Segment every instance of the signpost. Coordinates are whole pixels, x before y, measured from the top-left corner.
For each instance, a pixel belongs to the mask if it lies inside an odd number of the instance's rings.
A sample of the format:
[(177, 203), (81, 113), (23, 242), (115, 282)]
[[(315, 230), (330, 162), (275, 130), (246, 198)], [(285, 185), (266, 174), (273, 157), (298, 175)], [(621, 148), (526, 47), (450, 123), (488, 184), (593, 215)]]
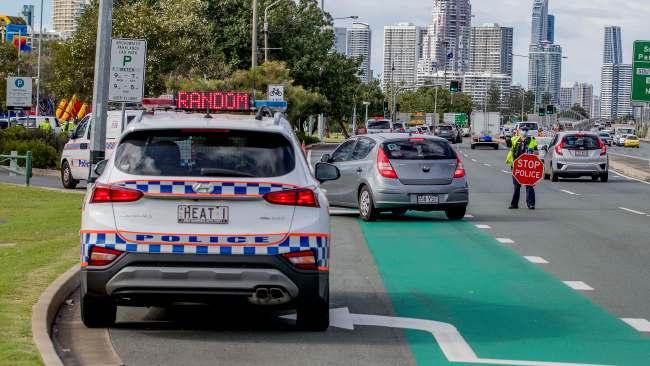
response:
[(273, 101), (284, 101), (284, 85), (268, 85), (268, 100)]
[(29, 77), (7, 77), (6, 102), (8, 109), (28, 109), (32, 107), (32, 79)]
[(526, 186), (533, 186), (539, 183), (543, 179), (544, 173), (544, 166), (538, 156), (531, 154), (524, 154), (513, 161), (513, 175), (519, 184)]
[(144, 93), (145, 68), (146, 60), (146, 41), (134, 39), (112, 39), (111, 50), (110, 83), (109, 90), (109, 101), (128, 103), (141, 103)]
[(632, 82), (632, 101), (634, 102), (645, 103), (650, 102), (650, 41), (635, 41), (634, 46), (633, 63), (632, 67), (633, 71)]

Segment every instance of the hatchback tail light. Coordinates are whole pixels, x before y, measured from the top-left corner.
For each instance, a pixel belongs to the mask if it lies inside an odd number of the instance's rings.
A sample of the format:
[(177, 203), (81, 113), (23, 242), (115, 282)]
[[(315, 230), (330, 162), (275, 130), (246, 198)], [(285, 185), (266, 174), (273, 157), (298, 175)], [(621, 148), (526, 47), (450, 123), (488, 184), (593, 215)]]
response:
[(454, 173), (453, 178), (461, 178), (465, 177), (465, 170), (461, 160), (460, 157), (457, 157), (457, 164)]
[(90, 203), (101, 203), (124, 202), (133, 202), (143, 198), (143, 193), (138, 190), (130, 189), (114, 185), (96, 184), (93, 189)]
[(307, 251), (292, 252), (281, 255), (286, 259), (295, 267), (299, 269), (306, 270), (316, 270), (318, 269), (313, 250), (305, 250)]
[(306, 188), (301, 188), (297, 189), (266, 193), (263, 197), (266, 201), (272, 204), (293, 206), (316, 207), (320, 207), (318, 200), (313, 190)]
[(607, 154), (607, 148), (605, 144), (602, 139), (599, 138), (598, 141), (599, 141), (600, 151), (600, 156), (603, 156)]
[(113, 262), (123, 254), (124, 252), (113, 249), (102, 247), (92, 246), (90, 252), (88, 264), (90, 266), (105, 266)]
[(562, 140), (557, 146), (556, 144), (555, 150), (556, 154), (560, 156), (564, 156), (563, 155), (562, 149), (563, 150), (565, 146), (564, 140)]
[(377, 161), (377, 168), (381, 176), (386, 178), (397, 179), (398, 177), (396, 172), (392, 166), (386, 154), (383, 149), (384, 148), (379, 148), (378, 152)]

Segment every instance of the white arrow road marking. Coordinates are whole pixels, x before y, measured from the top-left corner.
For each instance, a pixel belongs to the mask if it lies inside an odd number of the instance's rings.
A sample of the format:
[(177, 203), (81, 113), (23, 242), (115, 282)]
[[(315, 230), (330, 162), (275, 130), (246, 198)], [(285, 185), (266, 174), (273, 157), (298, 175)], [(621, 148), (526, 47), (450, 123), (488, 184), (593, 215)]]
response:
[(497, 238), (496, 240), (503, 244), (515, 244), (515, 243), (512, 239), (506, 238)]
[(632, 213), (639, 215), (647, 215), (646, 213), (639, 211), (623, 207), (620, 207), (618, 208), (627, 212)]
[(580, 281), (563, 281), (566, 285), (575, 290), (582, 291), (594, 291), (594, 288), (590, 286), (584, 282)]
[(538, 256), (525, 256), (524, 258), (530, 262), (536, 264), (548, 264), (549, 262), (543, 258)]
[(482, 224), (479, 224), (474, 226), (478, 227), (476, 228), (483, 229), (491, 229), (491, 226)]
[(646, 320), (647, 319), (627, 318), (623, 318), (620, 320), (622, 320), (634, 328), (638, 331), (643, 332), (650, 332), (650, 321)]
[[(601, 365), (570, 363), (515, 360), (489, 359), (479, 358), (457, 329), (452, 324), (436, 321), (421, 319), (350, 313), (349, 308), (342, 308), (330, 309), (330, 326), (354, 331), (354, 325), (369, 326), (374, 326), (418, 330), (428, 332), (432, 334), (436, 342), (449, 362), (460, 363), (489, 364), (524, 366), (605, 366)], [(296, 314), (282, 316), (286, 319), (296, 319)]]
[(567, 190), (563, 190), (563, 188), (561, 191), (570, 195), (579, 196), (581, 195)]

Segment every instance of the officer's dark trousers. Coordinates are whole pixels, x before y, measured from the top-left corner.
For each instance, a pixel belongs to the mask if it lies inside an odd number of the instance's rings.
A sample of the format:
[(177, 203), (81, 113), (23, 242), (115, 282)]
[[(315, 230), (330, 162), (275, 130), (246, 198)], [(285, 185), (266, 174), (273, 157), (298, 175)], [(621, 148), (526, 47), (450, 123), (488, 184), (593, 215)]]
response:
[[(511, 203), (511, 206), (518, 207), (520, 198), (520, 192), (521, 186), (513, 176), (514, 191)], [(536, 202), (535, 201), (535, 192), (534, 187), (530, 186), (526, 186), (526, 202), (528, 207), (534, 207)]]

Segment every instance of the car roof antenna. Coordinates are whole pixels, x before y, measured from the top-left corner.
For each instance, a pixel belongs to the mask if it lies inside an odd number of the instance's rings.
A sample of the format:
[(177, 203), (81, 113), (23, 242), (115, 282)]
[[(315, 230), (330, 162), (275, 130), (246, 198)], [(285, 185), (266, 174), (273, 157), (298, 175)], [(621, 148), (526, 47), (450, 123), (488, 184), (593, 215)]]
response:
[(207, 119), (211, 119), (213, 118), (210, 113), (210, 109), (208, 107), (206, 115), (203, 117)]

